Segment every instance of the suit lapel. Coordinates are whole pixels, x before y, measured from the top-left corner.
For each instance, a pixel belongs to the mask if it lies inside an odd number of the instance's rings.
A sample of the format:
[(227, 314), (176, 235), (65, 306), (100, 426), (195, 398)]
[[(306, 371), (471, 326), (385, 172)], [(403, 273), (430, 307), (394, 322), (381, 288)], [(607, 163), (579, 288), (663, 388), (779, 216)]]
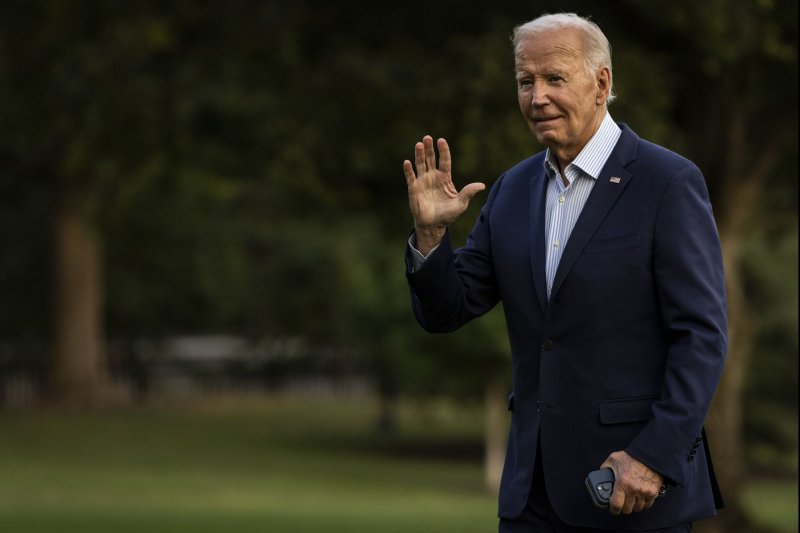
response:
[(623, 166), (635, 157), (636, 147), (639, 138), (629, 129), (622, 124), (623, 132), (617, 146), (601, 172), (570, 235), (557, 269), (551, 293), (551, 298), (555, 295), (587, 243), (609, 211), (632, 179), (632, 175)]
[(543, 312), (547, 306), (546, 275), (545, 227), (546, 205), (546, 195), (548, 180), (543, 168), (539, 167), (531, 182), (530, 205), (529, 236), (531, 265), (534, 283), (539, 303)]

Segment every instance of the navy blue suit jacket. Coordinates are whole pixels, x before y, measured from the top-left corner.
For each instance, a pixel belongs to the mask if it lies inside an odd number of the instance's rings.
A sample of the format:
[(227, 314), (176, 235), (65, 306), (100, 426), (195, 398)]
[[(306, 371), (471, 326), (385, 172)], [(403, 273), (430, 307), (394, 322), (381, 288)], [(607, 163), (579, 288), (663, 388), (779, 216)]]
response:
[[(513, 391), (509, 399), (512, 419), (499, 499), (499, 517), (519, 517), (529, 497), (537, 446), (540, 441), (546, 487), (553, 507), (564, 522), (578, 526), (627, 530), (661, 528), (710, 516), (722, 505), (702, 427), (723, 368), (727, 348), (724, 280), (720, 244), (704, 179), (698, 168), (687, 159), (640, 138), (622, 123), (622, 136), (601, 173), (572, 232), (559, 264), (550, 298), (546, 294), (544, 224), (547, 180), (542, 152), (518, 164), (496, 180), (464, 247), (452, 251), (449, 234), (418, 271), (407, 270), (414, 312), (421, 325), (430, 332), (448, 332), (481, 315), (502, 300), (512, 352)], [(616, 517), (593, 506), (584, 486), (585, 475), (620, 449), (667, 477), (674, 485), (650, 510)]]

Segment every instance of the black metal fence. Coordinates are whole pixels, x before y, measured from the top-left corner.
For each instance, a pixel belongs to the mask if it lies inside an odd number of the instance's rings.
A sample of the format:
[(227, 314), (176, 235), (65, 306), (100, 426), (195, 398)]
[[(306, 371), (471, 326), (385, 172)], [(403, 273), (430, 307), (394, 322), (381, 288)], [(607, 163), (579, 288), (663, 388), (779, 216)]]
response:
[[(233, 336), (210, 335), (206, 336), (177, 336), (160, 339), (117, 339), (106, 344), (108, 372), (112, 384), (123, 395), (135, 401), (144, 401), (152, 398), (181, 397), (218, 392), (266, 392), (285, 391), (318, 396), (355, 396), (372, 393), (373, 385), (368, 370), (362, 366), (354, 353), (325, 348), (310, 348), (300, 339), (275, 339), (255, 341)], [(49, 346), (43, 342), (0, 342), (0, 405), (11, 407), (36, 404), (46, 398), (50, 355)]]

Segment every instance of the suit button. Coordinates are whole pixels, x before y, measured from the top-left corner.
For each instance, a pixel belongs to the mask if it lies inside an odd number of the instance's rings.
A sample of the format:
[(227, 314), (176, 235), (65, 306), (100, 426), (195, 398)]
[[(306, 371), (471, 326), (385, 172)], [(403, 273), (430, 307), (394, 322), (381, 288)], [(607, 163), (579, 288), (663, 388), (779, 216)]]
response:
[(554, 344), (551, 340), (547, 339), (543, 342), (542, 347), (545, 350), (550, 350), (553, 348)]

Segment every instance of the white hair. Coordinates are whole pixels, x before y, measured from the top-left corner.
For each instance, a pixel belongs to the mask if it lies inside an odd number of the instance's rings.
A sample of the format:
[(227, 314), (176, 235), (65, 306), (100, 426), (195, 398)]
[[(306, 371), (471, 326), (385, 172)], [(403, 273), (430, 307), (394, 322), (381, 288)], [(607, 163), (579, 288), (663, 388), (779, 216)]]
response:
[[(574, 13), (558, 13), (554, 14), (546, 14), (514, 28), (512, 39), (515, 53), (520, 42), (524, 39), (554, 29), (574, 28), (579, 30), (583, 38), (584, 54), (584, 60), (587, 70), (593, 74), (600, 68), (607, 67), (612, 73), (611, 50), (610, 43), (597, 24), (587, 18), (582, 17)], [(606, 103), (608, 106), (616, 97), (613, 88), (613, 75), (612, 84)]]

